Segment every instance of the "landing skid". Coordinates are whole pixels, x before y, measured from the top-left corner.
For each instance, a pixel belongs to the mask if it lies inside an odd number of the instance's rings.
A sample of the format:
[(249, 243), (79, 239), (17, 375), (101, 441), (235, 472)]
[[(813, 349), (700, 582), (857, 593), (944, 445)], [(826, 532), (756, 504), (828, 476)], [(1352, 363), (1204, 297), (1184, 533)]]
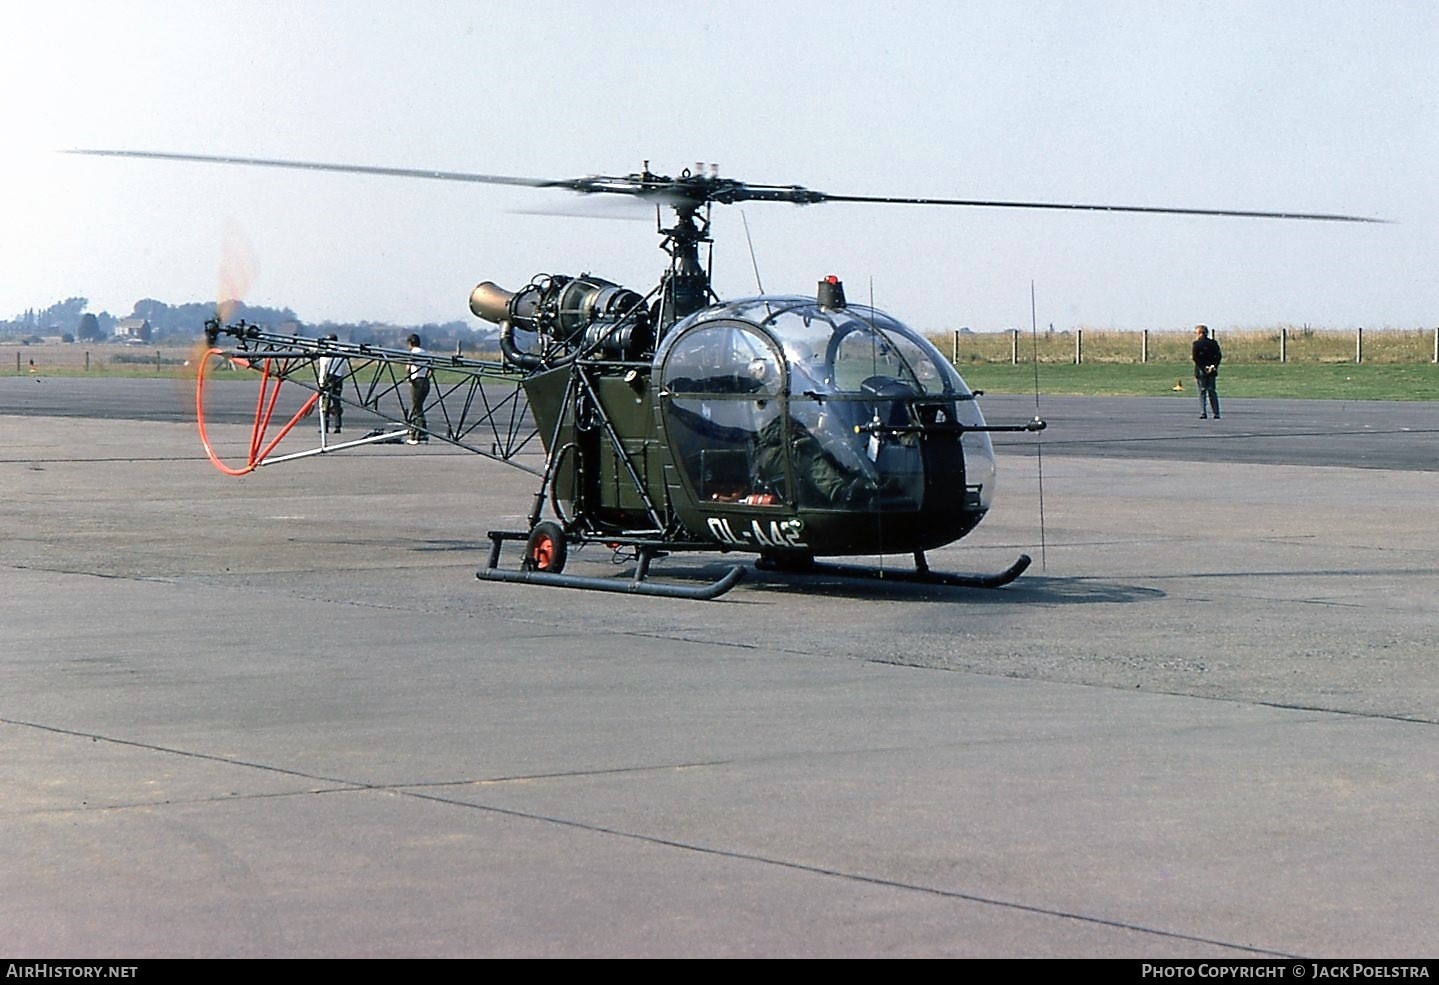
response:
[(1031, 556), (1023, 554), (1009, 567), (997, 573), (976, 575), (931, 571), (922, 552), (915, 552), (915, 569), (911, 571), (875, 568), (858, 566), (815, 563), (807, 570), (811, 572), (877, 580), (896, 581), (944, 586), (992, 589), (1002, 587), (1016, 580), (1032, 563)]
[[(746, 569), (735, 564), (717, 581), (703, 585), (680, 585), (648, 582), (650, 562), (666, 553), (653, 543), (628, 541), (636, 550), (636, 565), (630, 580), (562, 574), (564, 547), (556, 553), (535, 553), (536, 531), (563, 540), (560, 528), (546, 522), (528, 534), (516, 531), (490, 531), (491, 549), (486, 566), (475, 573), (478, 580), (483, 580), (659, 597), (711, 600), (724, 595), (744, 578)], [(996, 589), (1009, 584), (1026, 571), (1033, 561), (1029, 555), (1022, 553), (1010, 567), (993, 574), (962, 574), (932, 571), (923, 552), (914, 552), (914, 570), (901, 570), (812, 562), (791, 569), (761, 556), (755, 566), (761, 570), (787, 570), (799, 575), (814, 574), (966, 588)], [(506, 541), (526, 542), (526, 563), (519, 571), (499, 568), (501, 545)], [(704, 545), (686, 544), (682, 548), (703, 550)], [(554, 570), (544, 570), (544, 564), (554, 562)]]

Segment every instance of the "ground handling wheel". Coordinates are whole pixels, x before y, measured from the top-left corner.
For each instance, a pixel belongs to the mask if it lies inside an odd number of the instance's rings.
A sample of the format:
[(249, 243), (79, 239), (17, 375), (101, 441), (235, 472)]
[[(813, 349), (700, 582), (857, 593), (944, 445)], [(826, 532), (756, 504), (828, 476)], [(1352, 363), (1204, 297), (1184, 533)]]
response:
[(525, 570), (558, 574), (563, 570), (567, 557), (567, 544), (563, 529), (556, 523), (549, 521), (542, 521), (534, 526), (527, 540), (524, 559)]

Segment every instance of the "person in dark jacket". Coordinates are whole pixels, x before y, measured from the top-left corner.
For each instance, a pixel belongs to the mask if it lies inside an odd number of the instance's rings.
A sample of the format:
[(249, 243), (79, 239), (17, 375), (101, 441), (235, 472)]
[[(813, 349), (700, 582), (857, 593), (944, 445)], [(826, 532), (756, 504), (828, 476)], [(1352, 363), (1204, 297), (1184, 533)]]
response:
[(1212, 408), (1214, 419), (1220, 419), (1220, 407), (1216, 389), (1218, 371), (1222, 356), (1219, 344), (1210, 337), (1207, 326), (1199, 325), (1195, 327), (1195, 339), (1192, 345), (1192, 355), (1201, 411), (1201, 420), (1208, 417), (1207, 411)]

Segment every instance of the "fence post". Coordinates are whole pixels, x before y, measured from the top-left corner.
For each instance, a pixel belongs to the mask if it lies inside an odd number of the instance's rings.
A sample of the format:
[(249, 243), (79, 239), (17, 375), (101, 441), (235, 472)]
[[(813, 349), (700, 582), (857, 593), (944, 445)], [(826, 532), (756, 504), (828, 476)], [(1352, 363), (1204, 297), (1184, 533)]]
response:
[(1149, 329), (1143, 329), (1141, 335), (1141, 364), (1147, 364), (1149, 352)]
[[(1011, 329), (1011, 359), (1012, 365), (1018, 365), (1019, 337), (1019, 329)], [(1439, 329), (1436, 329), (1436, 339), (1439, 339)]]
[(952, 331), (952, 348), (951, 363), (957, 367), (959, 362), (959, 345), (960, 333), (957, 329)]
[(1280, 339), (1279, 360), (1282, 365), (1287, 362), (1287, 327), (1281, 327), (1280, 334)]
[(1363, 349), (1363, 328), (1359, 326), (1356, 330), (1355, 345), (1355, 353), (1354, 362), (1358, 364), (1362, 363)]
[(1082, 329), (1075, 328), (1074, 362), (1076, 366), (1082, 364)]
[(1433, 363), (1439, 363), (1439, 327), (1436, 327), (1434, 331), (1434, 346)]

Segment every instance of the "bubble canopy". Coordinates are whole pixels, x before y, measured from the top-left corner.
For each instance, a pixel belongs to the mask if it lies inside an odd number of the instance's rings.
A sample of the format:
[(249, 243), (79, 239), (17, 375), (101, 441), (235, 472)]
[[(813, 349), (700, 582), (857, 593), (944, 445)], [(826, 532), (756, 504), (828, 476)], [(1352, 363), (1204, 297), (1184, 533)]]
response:
[(830, 307), (806, 297), (768, 297), (737, 300), (702, 310), (677, 323), (666, 334), (654, 356), (666, 428), (693, 491), (700, 501), (757, 503), (882, 513), (952, 511), (972, 513), (975, 522), (989, 506), (994, 486), (994, 455), (986, 432), (968, 431), (959, 438), (938, 436), (948, 426), (983, 427), (983, 417), (962, 377), (926, 338), (885, 313), (862, 305)]

